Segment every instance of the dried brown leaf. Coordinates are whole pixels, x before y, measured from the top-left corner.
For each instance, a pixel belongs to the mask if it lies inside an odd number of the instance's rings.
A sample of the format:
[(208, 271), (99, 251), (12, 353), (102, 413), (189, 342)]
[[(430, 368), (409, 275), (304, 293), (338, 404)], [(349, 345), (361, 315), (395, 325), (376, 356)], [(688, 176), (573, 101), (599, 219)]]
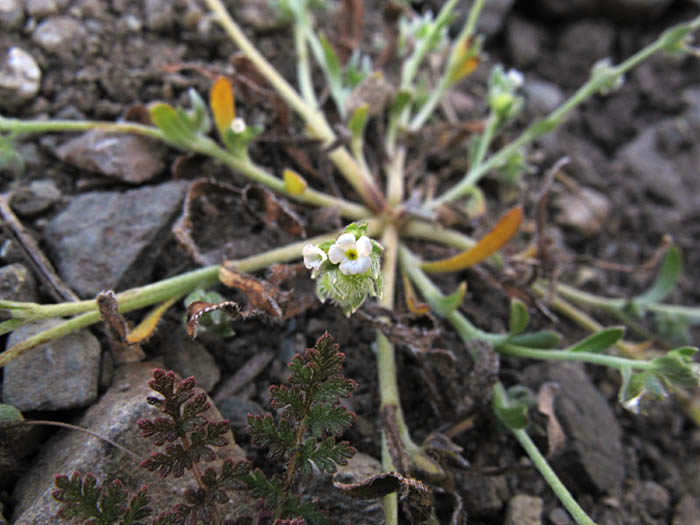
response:
[(547, 416), (547, 434), (549, 451), (548, 457), (556, 455), (564, 446), (566, 439), (565, 434), (555, 414), (554, 401), (559, 388), (558, 383), (548, 382), (542, 385), (538, 391), (537, 402), (539, 412)]
[[(247, 186), (243, 191), (242, 195), (244, 204), (254, 215), (261, 215), (261, 218), (267, 225), (281, 230), (295, 236), (306, 237), (306, 230), (304, 222), (295, 211), (292, 210), (288, 202), (265, 188), (258, 186)], [(262, 206), (263, 213), (260, 214), (253, 204), (253, 198), (259, 201)]]
[(239, 305), (232, 301), (226, 301), (218, 303), (211, 303), (203, 301), (196, 301), (188, 305), (186, 317), (186, 330), (189, 336), (194, 339), (196, 336), (198, 325), (202, 316), (207, 313), (215, 311), (222, 311), (226, 313), (234, 319), (250, 316), (245, 312), (241, 312)]
[(99, 293), (96, 299), (96, 302), (102, 318), (120, 343), (126, 344), (127, 340), (128, 330), (126, 321), (118, 311), (118, 303), (115, 295), (112, 290), (107, 290)]

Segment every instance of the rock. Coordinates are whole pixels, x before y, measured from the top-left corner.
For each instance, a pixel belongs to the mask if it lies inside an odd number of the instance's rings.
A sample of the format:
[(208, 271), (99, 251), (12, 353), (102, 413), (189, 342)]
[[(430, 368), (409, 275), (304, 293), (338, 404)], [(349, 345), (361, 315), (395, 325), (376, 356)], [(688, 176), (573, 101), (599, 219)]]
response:
[(169, 28), (175, 23), (175, 9), (174, 3), (170, 0), (145, 0), (144, 8), (146, 17), (146, 24), (152, 31), (161, 31)]
[(19, 215), (25, 217), (32, 217), (38, 215), (47, 210), (61, 199), (61, 193), (52, 179), (35, 181), (12, 192), (10, 199), (10, 204), (13, 210)]
[(639, 498), (650, 515), (657, 518), (662, 517), (670, 509), (671, 498), (669, 492), (661, 485), (653, 481), (645, 481), (640, 485)]
[[(22, 412), (38, 410), (47, 411), (65, 410), (85, 407), (97, 398), (101, 351), (99, 341), (89, 331), (80, 331), (44, 344), (21, 355), (4, 367), (3, 396), (4, 402), (13, 405)], [(11, 333), (8, 339), (8, 348), (44, 330), (60, 324), (61, 320), (52, 319), (22, 326)]]
[(249, 414), (256, 415), (261, 415), (265, 414), (265, 410), (256, 402), (237, 396), (231, 396), (217, 402), (217, 406), (223, 418), (228, 420), (235, 435), (240, 441), (248, 426), (247, 419)]
[(556, 84), (541, 80), (533, 79), (528, 79), (523, 86), (523, 90), (526, 96), (527, 103), (526, 108), (533, 113), (535, 117), (541, 118), (555, 109), (564, 101), (565, 97), (563, 91)]
[(591, 188), (585, 187), (580, 187), (575, 191), (568, 191), (557, 196), (555, 203), (559, 210), (557, 217), (557, 223), (573, 228), (586, 237), (590, 237), (599, 233), (607, 223), (612, 206), (610, 200), (603, 194)]
[(673, 0), (601, 0), (602, 11), (607, 14), (616, 18), (627, 20), (634, 18), (642, 18), (657, 17), (667, 10)]
[(32, 273), (23, 265), (19, 263), (15, 263), (0, 268), (0, 298), (15, 301), (35, 302), (38, 300), (36, 286), (36, 281)]
[(95, 172), (127, 182), (137, 184), (149, 181), (163, 170), (164, 166), (163, 158), (165, 150), (161, 144), (147, 138), (131, 135), (105, 133), (97, 130), (92, 130), (67, 142), (56, 149), (56, 153), (62, 160), (79, 168)]
[[(132, 492), (144, 484), (148, 486), (155, 515), (182, 501), (183, 490), (194, 485), (193, 477), (187, 473), (181, 478), (163, 479), (139, 466), (139, 460), (96, 438), (81, 432), (62, 430), (49, 440), (42, 450), (33, 468), (17, 484), (14, 494), (16, 501), (14, 524), (39, 524), (54, 523), (58, 505), (51, 496), (55, 475), (60, 474), (70, 475), (74, 472), (93, 472), (100, 482), (119, 477)], [(155, 394), (147, 387), (154, 365), (150, 363), (132, 363), (117, 370), (112, 388), (75, 423), (117, 443), (129, 449), (141, 458), (148, 457), (156, 447), (148, 440), (141, 437), (137, 423), (140, 419), (157, 417), (158, 412), (146, 402), (146, 397)], [(253, 503), (242, 491), (229, 491), (230, 501), (226, 508), (233, 509), (235, 513), (248, 513)], [(229, 434), (227, 447), (214, 447), (219, 458), (230, 458), (235, 461), (245, 459), (244, 453), (233, 441)], [(221, 420), (216, 408), (211, 408), (204, 416), (213, 420)], [(205, 465), (219, 468), (221, 459)], [(225, 516), (230, 519), (237, 516)]]
[(509, 53), (515, 67), (522, 69), (535, 64), (542, 54), (542, 50), (547, 38), (546, 34), (541, 27), (521, 17), (515, 15), (508, 18), (506, 29), (506, 39)]
[(121, 289), (149, 282), (151, 270), (160, 249), (169, 236), (171, 222), (180, 210), (180, 206), (187, 184), (183, 182), (170, 182), (161, 185), (121, 192), (93, 192), (80, 195), (73, 199), (70, 205), (47, 225), (44, 238), (56, 255), (58, 272), (81, 297), (94, 297), (102, 289)]
[(21, 0), (0, 0), (0, 28), (9, 31), (16, 30), (22, 27), (24, 20), (24, 12)]
[(41, 71), (37, 63), (30, 54), (18, 47), (11, 47), (0, 63), (0, 106), (4, 109), (13, 110), (33, 99), (39, 91), (41, 80)]
[(462, 494), (467, 515), (471, 517), (490, 515), (500, 512), (509, 497), (508, 483), (505, 475), (496, 475), (490, 476), (473, 473), (458, 471), (456, 475), (460, 494)]
[(278, 29), (284, 25), (284, 21), (279, 15), (273, 4), (266, 2), (261, 2), (258, 0), (239, 0), (234, 7), (236, 19), (240, 19), (246, 26), (254, 30), (262, 32), (269, 32)]
[(572, 18), (580, 17), (583, 15), (590, 14), (597, 10), (598, 6), (599, 0), (540, 0), (534, 5), (540, 13), (550, 17), (563, 18), (563, 17)]
[[(31, 458), (36, 450), (40, 445), (43, 430), (38, 426), (28, 425), (13, 425), (14, 422), (22, 421), (24, 418), (20, 411), (10, 405), (0, 403), (0, 492), (12, 489), (20, 475), (27, 470)], [(0, 502), (0, 525), (4, 524), (2, 516), (2, 505)]]
[(32, 40), (47, 52), (54, 53), (60, 55), (67, 55), (74, 51), (79, 51), (85, 38), (85, 31), (79, 22), (73, 18), (64, 16), (50, 17), (38, 25), (32, 34)]
[(589, 492), (593, 491), (606, 492), (614, 489), (622, 483), (625, 473), (621, 440), (622, 432), (619, 423), (607, 401), (591, 382), (581, 367), (568, 363), (543, 363), (528, 367), (524, 373), (526, 384), (535, 389), (544, 381), (555, 381), (561, 386), (555, 402), (556, 415), (564, 430), (567, 439), (565, 447), (561, 454), (552, 460), (553, 465), (566, 485), (573, 491)]
[(673, 518), (672, 525), (700, 525), (700, 500), (690, 495), (684, 495), (675, 507)]
[(543, 506), (543, 502), (541, 498), (531, 496), (523, 494), (516, 494), (509, 503), (505, 521), (505, 525), (539, 525), (543, 522), (541, 518)]
[(174, 371), (184, 378), (194, 376), (197, 381), (197, 385), (207, 392), (211, 391), (220, 379), (221, 373), (213, 357), (207, 351), (204, 346), (191, 339), (183, 329), (172, 331), (162, 346), (165, 350), (164, 361), (166, 367)]
[(570, 525), (573, 523), (567, 512), (561, 507), (556, 507), (549, 512), (548, 517), (549, 520), (552, 525)]
[(29, 15), (35, 18), (43, 18), (49, 16), (58, 14), (60, 10), (65, 9), (70, 4), (70, 0), (26, 0), (26, 8)]
[(491, 0), (485, 3), (477, 24), (478, 32), (486, 36), (492, 36), (499, 32), (503, 26), (506, 19), (514, 3), (514, 0)]
[(577, 87), (590, 76), (591, 68), (598, 61), (612, 55), (615, 39), (615, 30), (612, 24), (604, 21), (582, 20), (571, 24), (562, 31), (557, 43), (557, 57), (555, 66), (557, 71), (566, 71), (570, 73), (560, 79), (570, 87)]

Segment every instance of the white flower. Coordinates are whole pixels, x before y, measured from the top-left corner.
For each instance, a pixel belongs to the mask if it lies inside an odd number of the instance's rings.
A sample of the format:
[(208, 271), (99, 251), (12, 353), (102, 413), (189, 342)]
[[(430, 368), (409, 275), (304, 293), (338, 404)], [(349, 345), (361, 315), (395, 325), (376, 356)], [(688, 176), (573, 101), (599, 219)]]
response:
[(230, 125), (230, 126), (232, 130), (235, 134), (239, 134), (243, 133), (246, 129), (246, 126), (245, 120), (239, 117), (234, 119), (233, 119)]
[(311, 244), (308, 244), (303, 247), (302, 252), (305, 268), (315, 271), (319, 269), (322, 264), (327, 258), (326, 253), (315, 245)]
[(340, 264), (339, 270), (346, 275), (352, 275), (364, 273), (369, 270), (371, 264), (370, 255), (372, 251), (372, 244), (369, 238), (363, 235), (356, 241), (354, 233), (346, 233), (341, 235), (331, 247), (328, 252), (328, 257), (333, 264)]
[(517, 89), (522, 86), (524, 82), (524, 78), (523, 74), (519, 71), (512, 68), (508, 71), (507, 76), (510, 81), (512, 86)]

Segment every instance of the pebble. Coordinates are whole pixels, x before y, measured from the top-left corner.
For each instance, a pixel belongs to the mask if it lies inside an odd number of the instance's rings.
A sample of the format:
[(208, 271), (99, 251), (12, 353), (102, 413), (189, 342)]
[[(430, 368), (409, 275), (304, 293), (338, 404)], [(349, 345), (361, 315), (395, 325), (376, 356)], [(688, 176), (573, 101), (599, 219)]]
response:
[(10, 204), (13, 210), (19, 215), (25, 217), (32, 217), (40, 214), (46, 211), (61, 199), (62, 193), (57, 187), (54, 181), (50, 179), (34, 181), (27, 186), (22, 187), (12, 192), (10, 199)]
[(73, 18), (62, 16), (48, 18), (38, 25), (32, 34), (32, 40), (47, 52), (63, 55), (69, 54), (74, 50), (78, 51), (84, 39), (85, 31), (79, 22)]
[(505, 21), (509, 14), (514, 3), (514, 0), (490, 0), (485, 3), (477, 25), (479, 33), (488, 36), (492, 36), (499, 32), (503, 26)]
[(36, 302), (38, 298), (36, 286), (36, 281), (32, 273), (22, 264), (18, 263), (14, 263), (0, 268), (0, 298), (13, 301)]
[(247, 418), (249, 414), (256, 415), (261, 415), (265, 414), (265, 410), (256, 402), (237, 396), (231, 396), (217, 402), (217, 406), (223, 418), (229, 421), (230, 425), (235, 436), (240, 436), (245, 433), (248, 426)]
[(0, 28), (7, 31), (17, 30), (22, 27), (24, 20), (24, 12), (22, 4), (20, 0), (0, 0)]
[(149, 181), (162, 171), (165, 165), (163, 161), (165, 150), (161, 144), (147, 138), (131, 135), (105, 133), (97, 130), (91, 130), (67, 142), (56, 149), (56, 154), (61, 160), (79, 168), (119, 179), (125, 182), (137, 184)]
[[(3, 400), (24, 412), (37, 410), (54, 411), (82, 408), (92, 403), (97, 397), (101, 350), (98, 340), (88, 331), (80, 331), (49, 342), (22, 354), (4, 367)], [(62, 320), (51, 319), (19, 327), (8, 338), (8, 348), (40, 332), (62, 323)]]
[(214, 359), (204, 346), (197, 342), (190, 339), (183, 329), (172, 330), (162, 346), (167, 350), (164, 356), (164, 362), (166, 367), (174, 371), (183, 377), (194, 376), (198, 386), (209, 393), (219, 381), (221, 373)]
[(555, 204), (559, 211), (556, 219), (558, 223), (572, 228), (585, 237), (591, 237), (600, 233), (607, 223), (613, 205), (606, 195), (591, 188), (585, 187), (580, 187), (575, 191), (568, 191), (556, 197)]
[(4, 109), (13, 110), (33, 99), (39, 91), (41, 82), (41, 71), (36, 61), (29, 53), (18, 47), (11, 47), (0, 63), (0, 107)]
[(67, 208), (48, 223), (45, 233), (45, 240), (56, 255), (58, 272), (74, 291), (82, 297), (91, 298), (104, 289), (120, 290), (149, 282), (150, 274), (159, 251), (169, 237), (169, 227), (179, 211), (187, 183), (178, 181), (122, 192), (90, 192), (75, 197)]
[(65, 9), (70, 4), (70, 0), (25, 0), (27, 13), (32, 17), (37, 18), (43, 18), (49, 16), (58, 14), (60, 10)]
[(523, 86), (523, 90), (526, 96), (527, 102), (527, 109), (533, 112), (534, 115), (541, 117), (549, 113), (561, 105), (565, 97), (563, 91), (556, 84), (542, 80), (528, 78)]
[[(56, 523), (56, 513), (59, 505), (51, 496), (56, 475), (92, 472), (102, 481), (106, 475), (111, 479), (118, 477), (131, 489), (147, 485), (154, 517), (161, 512), (172, 508), (174, 503), (182, 502), (185, 490), (191, 488), (193, 480), (189, 472), (180, 478), (169, 477), (165, 479), (142, 468), (139, 462), (119, 449), (83, 432), (60, 431), (45, 444), (32, 468), (17, 482), (14, 493), (14, 523), (39, 524)], [(146, 398), (155, 394), (148, 386), (154, 363), (130, 363), (116, 370), (113, 386), (80, 419), (71, 422), (119, 443), (143, 459), (159, 448), (141, 435), (138, 425), (139, 419), (159, 417), (158, 411), (147, 403)], [(233, 514), (253, 507), (254, 501), (242, 491), (229, 491), (230, 502), (223, 508), (232, 509), (232, 514), (223, 517), (234, 522), (239, 517)], [(228, 434), (226, 447), (215, 447), (218, 456), (238, 461), (246, 459), (243, 450), (233, 443), (232, 436)], [(213, 406), (203, 416), (213, 421), (221, 420), (220, 413)], [(218, 459), (214, 462), (201, 462), (203, 470), (211, 466), (220, 472), (222, 461)]]
[(541, 525), (542, 521), (541, 517), (543, 506), (543, 502), (541, 498), (522, 494), (516, 494), (509, 502), (505, 521), (504, 525)]
[(167, 29), (174, 25), (175, 19), (175, 9), (172, 0), (145, 0), (144, 7), (146, 18), (146, 24), (148, 28), (154, 31), (162, 31)]
[(671, 497), (667, 489), (653, 481), (645, 481), (640, 488), (639, 496), (650, 515), (657, 518), (661, 517), (666, 513), (670, 506), (671, 501)]
[(672, 525), (700, 525), (700, 499), (695, 498), (691, 495), (685, 495), (679, 501), (674, 510)]
[(539, 57), (541, 57), (547, 36), (541, 27), (521, 17), (514, 15), (509, 18), (506, 28), (506, 39), (509, 53), (515, 67), (522, 69), (535, 64)]
[(549, 512), (548, 516), (549, 522), (553, 525), (571, 525), (572, 521), (568, 513), (564, 509), (560, 507), (556, 507)]

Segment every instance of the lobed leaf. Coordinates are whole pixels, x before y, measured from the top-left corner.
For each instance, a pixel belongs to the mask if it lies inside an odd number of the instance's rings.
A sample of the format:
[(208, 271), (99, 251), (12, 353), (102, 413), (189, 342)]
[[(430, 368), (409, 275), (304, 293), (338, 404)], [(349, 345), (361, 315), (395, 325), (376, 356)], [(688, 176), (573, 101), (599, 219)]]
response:
[(152, 438), (153, 443), (158, 446), (161, 446), (167, 442), (171, 442), (177, 440), (180, 436), (179, 428), (171, 419), (161, 418), (156, 418), (152, 420), (146, 419), (139, 420), (137, 423), (141, 431), (142, 436), (146, 438)]
[(483, 237), (471, 248), (455, 256), (445, 259), (421, 264), (421, 269), (430, 273), (441, 273), (457, 271), (473, 266), (481, 262), (503, 247), (517, 232), (522, 221), (523, 211), (521, 206), (517, 206), (504, 214), (492, 230)]
[(320, 438), (325, 433), (339, 435), (352, 425), (356, 418), (355, 414), (341, 406), (331, 406), (324, 404), (314, 405), (311, 409), (308, 416), (308, 424), (310, 433), (316, 438)]

